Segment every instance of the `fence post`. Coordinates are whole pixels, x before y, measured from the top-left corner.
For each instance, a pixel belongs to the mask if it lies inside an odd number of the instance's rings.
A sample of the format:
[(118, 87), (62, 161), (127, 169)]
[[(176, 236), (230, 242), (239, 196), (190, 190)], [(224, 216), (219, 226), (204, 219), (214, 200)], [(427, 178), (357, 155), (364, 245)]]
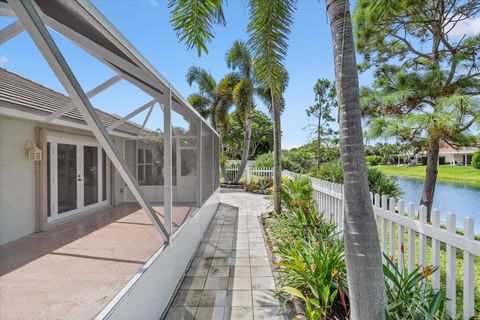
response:
[[(422, 233), (420, 233), (419, 238), (419, 265), (425, 268), (426, 264), (426, 253), (427, 237)], [(423, 225), (427, 223), (427, 207), (423, 205), (422, 204), (419, 208), (420, 221)]]
[[(415, 268), (415, 248), (416, 232), (410, 229), (408, 229), (408, 273), (411, 273)], [(413, 202), (409, 202), (408, 207), (408, 215), (410, 219), (414, 220), (415, 218), (415, 210)]]
[[(464, 251), (464, 268), (463, 291), (463, 319), (466, 320), (471, 319), (474, 315), (474, 256), (468, 252)], [(464, 217), (464, 236), (466, 239), (473, 240), (474, 238), (474, 223), (473, 219), (469, 217)]]
[[(438, 267), (438, 269), (432, 276), (432, 287), (435, 291), (440, 289), (440, 241), (432, 238), (432, 265)], [(432, 212), (432, 224), (434, 228), (440, 229), (440, 211), (437, 209), (433, 209)]]
[[(404, 239), (405, 235), (404, 230), (404, 226), (401, 224), (399, 224), (398, 245), (398, 257), (399, 271), (403, 274), (405, 268), (403, 267), (405, 266), (404, 259)], [(404, 215), (404, 202), (401, 198), (398, 202), (398, 214), (402, 216)]]
[[(390, 248), (390, 255), (392, 260), (395, 260), (395, 253), (396, 245), (395, 240), (396, 242), (396, 237), (395, 231), (396, 233), (396, 226), (394, 222), (390, 221)], [(389, 203), (389, 212), (392, 214), (396, 214), (395, 209), (395, 198), (391, 196)]]
[[(388, 240), (388, 236), (387, 232), (388, 232), (387, 226), (389, 221), (383, 217), (382, 222), (382, 250), (384, 254), (388, 256), (387, 245)], [(384, 194), (381, 198), (381, 208), (384, 213), (386, 213), (388, 209), (388, 197)]]
[(247, 184), (250, 183), (250, 168), (251, 167), (247, 166), (245, 171), (246, 177), (246, 182)]
[[(456, 314), (456, 248), (448, 244), (446, 246), (446, 296), (447, 300), (446, 305), (448, 314), (454, 317)], [(456, 234), (456, 218), (455, 214), (449, 213), (447, 215), (447, 231), (452, 234)]]

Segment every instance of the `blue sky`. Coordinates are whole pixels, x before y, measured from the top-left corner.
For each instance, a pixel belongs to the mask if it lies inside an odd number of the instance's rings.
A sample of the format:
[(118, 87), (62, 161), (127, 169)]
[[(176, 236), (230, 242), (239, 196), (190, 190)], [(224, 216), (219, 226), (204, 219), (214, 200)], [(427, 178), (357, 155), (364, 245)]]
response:
[[(216, 27), (216, 38), (209, 44), (209, 54), (198, 57), (195, 50), (187, 50), (184, 44), (179, 43), (169, 22), (170, 18), (166, 5), (168, 1), (156, 0), (93, 0), (94, 4), (165, 77), (186, 97), (196, 91), (196, 87), (189, 87), (185, 80), (185, 73), (191, 65), (200, 66), (210, 71), (217, 80), (228, 72), (224, 59), (226, 53), (235, 39), (247, 40), (248, 7), (246, 0), (228, 0), (225, 12), (227, 23), (226, 27)], [(289, 41), (290, 45), (286, 62), (290, 77), (289, 87), (285, 93), (286, 109), (282, 116), (283, 146), (287, 148), (304, 144), (309, 141), (309, 133), (304, 129), (309, 123), (304, 109), (314, 103), (313, 85), (317, 79), (323, 77), (333, 80), (334, 76), (331, 36), (323, 1), (313, 0), (300, 0), (295, 15), (295, 20)], [(0, 65), (58, 91), (64, 92), (62, 87), (27, 34), (24, 32), (0, 47)], [(67, 40), (53, 33), (55, 39), (78, 78), (83, 88), (87, 91), (114, 75), (112, 71)], [(119, 115), (125, 115), (150, 100), (148, 96), (130, 84), (121, 82), (92, 99), (94, 106)], [(156, 123), (161, 123), (161, 114), (154, 112), (148, 126), (157, 128)], [(371, 73), (360, 75), (361, 86), (371, 83)], [(0, 29), (14, 21), (12, 18), (0, 17)], [(264, 106), (259, 103), (258, 108), (265, 111)], [(141, 122), (142, 118), (138, 116), (137, 121)]]

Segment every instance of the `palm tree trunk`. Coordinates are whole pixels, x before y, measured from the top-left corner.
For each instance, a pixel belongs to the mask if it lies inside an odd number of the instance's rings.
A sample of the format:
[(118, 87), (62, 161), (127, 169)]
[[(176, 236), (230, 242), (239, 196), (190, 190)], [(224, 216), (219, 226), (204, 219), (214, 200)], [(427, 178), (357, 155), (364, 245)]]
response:
[(274, 189), (274, 211), (277, 213), (281, 213), (281, 149), (281, 121), (280, 117), (281, 113), (279, 101), (274, 96), (273, 90), (270, 90), (271, 94), (271, 100), (273, 116), (274, 142), (274, 179), (273, 183)]
[(427, 153), (427, 165), (424, 186), (420, 203), (421, 205), (425, 205), (427, 208), (427, 218), (429, 222), (430, 220), (431, 212), (434, 196), (435, 187), (437, 178), (438, 171), (439, 149), (439, 138), (432, 138), (430, 141)]
[(349, 2), (345, 0), (327, 0), (327, 11), (329, 16), (333, 42), (336, 80), (340, 112), (340, 145), (341, 157), (344, 175), (344, 236), (348, 283), (352, 320), (377, 319), (384, 319), (385, 315), (386, 297), (379, 238), (372, 205), (370, 198), (364, 152), (360, 107), (358, 73), (349, 7)]
[(226, 183), (227, 182), (227, 173), (223, 159), (224, 151), (223, 152), (222, 133), (222, 126), (220, 122), (218, 121), (216, 121), (216, 130), (219, 135), (219, 141), (220, 147), (219, 145), (220, 150), (219, 157), (219, 162), (221, 170), (221, 174), (224, 178)]
[(245, 123), (245, 134), (244, 138), (242, 155), (239, 170), (238, 170), (234, 180), (234, 183), (238, 183), (241, 177), (242, 176), (248, 161), (250, 145), (252, 126), (252, 113), (248, 111), (247, 117)]

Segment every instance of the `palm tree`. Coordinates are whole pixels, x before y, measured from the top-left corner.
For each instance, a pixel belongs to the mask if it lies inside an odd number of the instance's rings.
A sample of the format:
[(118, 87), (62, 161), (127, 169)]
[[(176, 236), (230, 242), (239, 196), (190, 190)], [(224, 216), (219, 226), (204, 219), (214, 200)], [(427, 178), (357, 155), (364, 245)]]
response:
[(333, 43), (338, 105), (340, 109), (340, 138), (341, 156), (344, 175), (344, 206), (345, 210), (344, 229), (345, 253), (348, 279), (351, 314), (351, 319), (384, 319), (385, 315), (386, 297), (378, 232), (370, 199), (366, 167), (365, 163), (359, 92), (358, 72), (352, 30), (352, 25), (348, 0), (327, 0), (327, 10), (329, 17)]
[(233, 91), (233, 100), (236, 106), (240, 118), (244, 123), (244, 137), (242, 155), (239, 169), (234, 179), (233, 183), (238, 183), (245, 169), (249, 156), (250, 143), (252, 127), (252, 111), (255, 106), (253, 100), (255, 79), (253, 73), (253, 61), (249, 50), (246, 44), (241, 41), (235, 41), (227, 53), (226, 58), (227, 66), (233, 70), (238, 69), (238, 72), (241, 79), (235, 87)]
[[(344, 196), (345, 206), (344, 233), (347, 270), (351, 308), (351, 319), (384, 319), (386, 298), (378, 233), (370, 200), (364, 153), (363, 139), (360, 110), (358, 75), (352, 31), (352, 26), (348, 0), (327, 0), (327, 10), (330, 20), (333, 43), (337, 92), (340, 111), (340, 142), (345, 188)], [(280, 211), (280, 113), (282, 81), (285, 77), (283, 64), (288, 46), (287, 38), (292, 22), (295, 0), (250, 0), (250, 21), (248, 28), (257, 76), (261, 83), (270, 90), (271, 102), (274, 116), (275, 136), (275, 210)], [(179, 37), (191, 47), (196, 47), (200, 53), (206, 49), (206, 44), (213, 36), (212, 25), (216, 17), (222, 16), (221, 0), (201, 2), (205, 5), (201, 10), (196, 9), (195, 23), (188, 19), (187, 12), (199, 2), (195, 0), (171, 1), (170, 3), (173, 17), (172, 21)]]
[[(234, 89), (239, 83), (239, 76), (234, 73), (227, 74), (218, 84), (210, 73), (202, 68), (193, 66), (187, 71), (186, 78), (187, 82), (190, 86), (194, 83), (196, 83), (200, 92), (189, 95), (188, 99), (189, 103), (204, 117), (210, 120), (212, 124), (216, 129), (219, 134), (221, 143), (222, 134), (228, 129), (228, 122), (229, 110), (234, 102)], [(220, 161), (222, 172), (225, 177), (225, 171), (223, 158), (223, 147), (220, 145)]]
[(263, 87), (268, 89), (270, 94), (270, 105), (272, 110), (274, 126), (274, 212), (281, 213), (281, 122), (280, 118), (282, 109), (281, 107), (282, 96), (287, 84), (286, 79), (288, 78), (285, 71), (284, 62), (288, 46), (288, 36), (292, 22), (292, 18), (295, 7), (295, 0), (252, 0), (249, 2), (250, 12), (250, 20), (248, 25), (249, 39), (249, 43), (252, 49), (255, 65), (255, 70), (257, 78)]

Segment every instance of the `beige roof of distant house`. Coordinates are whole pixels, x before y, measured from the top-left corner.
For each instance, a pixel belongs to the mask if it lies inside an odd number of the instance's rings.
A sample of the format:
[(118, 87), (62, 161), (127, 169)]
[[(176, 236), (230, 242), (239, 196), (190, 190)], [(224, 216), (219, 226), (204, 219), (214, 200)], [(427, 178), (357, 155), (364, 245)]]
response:
[(480, 148), (478, 147), (464, 147), (454, 148), (450, 146), (448, 146), (440, 148), (439, 152), (442, 154), (472, 154), (477, 151), (480, 151)]

